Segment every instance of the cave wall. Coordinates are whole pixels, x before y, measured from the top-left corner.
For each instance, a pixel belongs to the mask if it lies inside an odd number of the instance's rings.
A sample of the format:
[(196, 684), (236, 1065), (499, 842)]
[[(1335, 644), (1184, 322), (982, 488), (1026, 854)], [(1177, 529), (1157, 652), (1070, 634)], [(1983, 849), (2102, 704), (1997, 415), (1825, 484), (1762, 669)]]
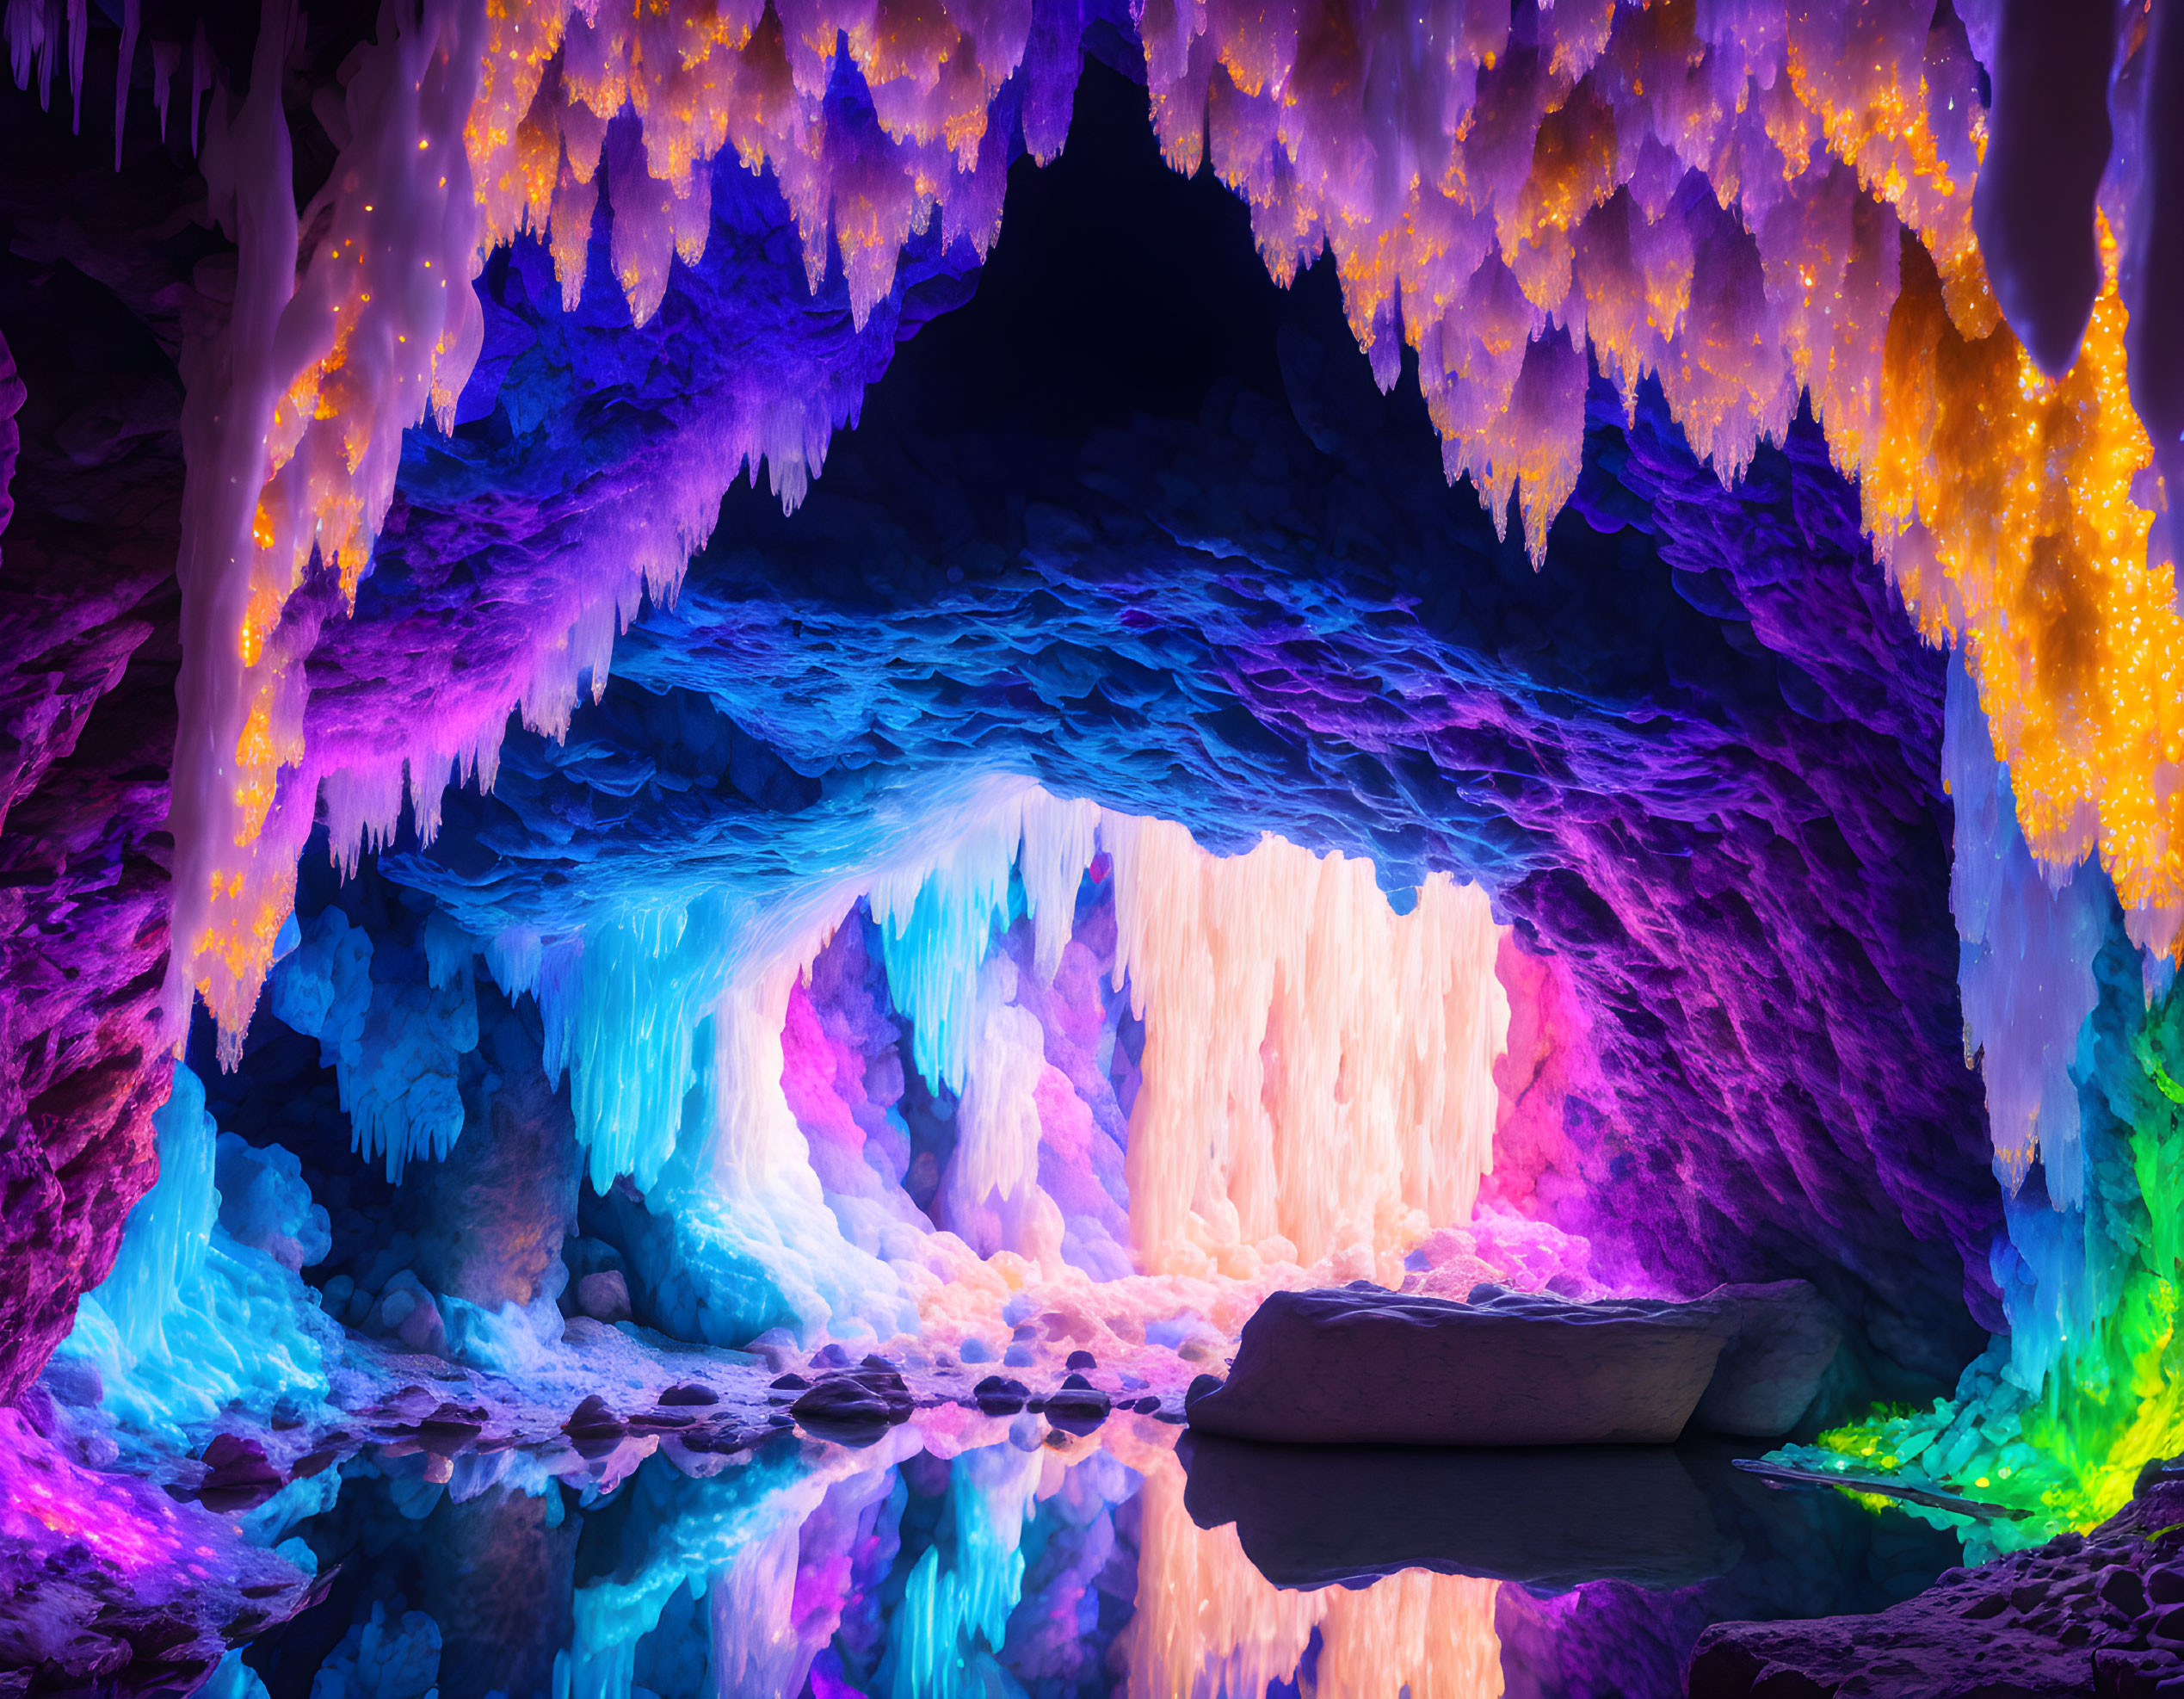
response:
[[(1987, 1171), (1976, 1079), (1960, 1066), (1946, 887), (1948, 811), (1937, 782), (1942, 677), (1860, 540), (1855, 502), (1808, 420), (1726, 491), (1642, 386), (1634, 416), (1594, 383), (1583, 475), (1540, 572), (1443, 473), (1413, 376), (1377, 392), (1323, 267), (1286, 296), (1265, 279), (1239, 208), (1214, 182), (1169, 175), (1142, 129), (1142, 91), (1095, 66), (1061, 164), (1015, 178), (1021, 203), (987, 267), (922, 237), (869, 323), (855, 325), (838, 269), (806, 300), (787, 205), (731, 160), (715, 170), (714, 240), (638, 330), (608, 275), (612, 207), (594, 227), (592, 284), (568, 312), (540, 247), (521, 240), (479, 280), (488, 338), (452, 435), (412, 431), (389, 528), (350, 620), (325, 577), (308, 581), (290, 617), (319, 622), (307, 726), (324, 759), (373, 748), (462, 692), (498, 693), (578, 602), (596, 514), (639, 506), (705, 448), (706, 402), (759, 356), (833, 393), (847, 435), (793, 520), (768, 491), (733, 491), (679, 599), (645, 609), (565, 744), (512, 732), (492, 794), (450, 793), (444, 833), (386, 863), (473, 926), (581, 924), (658, 867), (786, 889), (846, 817), (959, 775), (997, 769), (1189, 825), (1210, 847), (1241, 849), (1262, 830), (1375, 856), (1391, 891), (1439, 867), (1483, 876), (1529, 948), (1562, 961), (1593, 1015), (1593, 1066), (1568, 1102), (1566, 1171), (1542, 1177), (1539, 1206), (1678, 1286), (1796, 1270), (1822, 1278), (1914, 1381), (1945, 1380), (1997, 1317), (1984, 1268), (1999, 1210)], [(17, 219), (5, 333), (25, 362), (28, 448), (1, 551), (22, 778), (6, 823), (10, 984), (46, 991), (9, 1004), (22, 1109), (9, 1108), (8, 1233), (57, 1277), (3, 1325), (15, 1375), (40, 1362), (144, 1184), (165, 1050), (149, 1024), (166, 912), (158, 825), (172, 735), (176, 372), (194, 324), (218, 321), (222, 241), (196, 219), (178, 142), (102, 179), (89, 141), (23, 182), (46, 199)], [(39, 378), (67, 319), (83, 319), (83, 357)], [(316, 32), (298, 108), (344, 40)], [(75, 624), (74, 652), (40, 649), (59, 604)]]

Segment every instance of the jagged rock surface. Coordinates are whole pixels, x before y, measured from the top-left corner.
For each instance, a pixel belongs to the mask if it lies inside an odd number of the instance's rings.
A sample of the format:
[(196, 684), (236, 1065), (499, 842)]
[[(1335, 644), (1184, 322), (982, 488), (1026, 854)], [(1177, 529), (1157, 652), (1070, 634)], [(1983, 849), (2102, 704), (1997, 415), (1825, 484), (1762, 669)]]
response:
[(2080, 1694), (2141, 1699), (2184, 1691), (2184, 1479), (2149, 1469), (2132, 1504), (2088, 1536), (2071, 1534), (1972, 1570), (1949, 1571), (1928, 1591), (1879, 1615), (1768, 1623), (1724, 1623), (1707, 1630), (1697, 1642), (1689, 1671), (1690, 1699), (1740, 1699), (1763, 1695), (1828, 1699), (1917, 1694), (1923, 1699), (2055, 1699)]

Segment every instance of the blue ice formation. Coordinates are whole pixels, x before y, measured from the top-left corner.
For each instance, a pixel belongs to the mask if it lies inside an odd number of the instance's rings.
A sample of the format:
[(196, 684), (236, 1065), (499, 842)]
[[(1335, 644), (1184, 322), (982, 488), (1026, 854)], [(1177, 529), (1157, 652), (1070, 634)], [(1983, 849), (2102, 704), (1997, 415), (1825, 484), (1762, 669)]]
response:
[(198, 1690), (200, 1699), (268, 1699), (267, 1687), (258, 1673), (244, 1662), (242, 1647), (236, 1647), (226, 1653), (205, 1684)]
[(463, 1130), (464, 1109), (457, 1078), (459, 1057), (478, 1047), (471, 941), (436, 911), (423, 920), (412, 950), (423, 955), (424, 974), (415, 977), (374, 969), (373, 939), (331, 904), (314, 917), (302, 944), (277, 964), (268, 982), (268, 1003), (274, 1015), (298, 1032), (320, 1040), (324, 1063), (337, 1072), (342, 1108), (350, 1115), (353, 1146), (366, 1159), (383, 1156), (388, 1180), (398, 1182), (408, 1162), (426, 1156), (443, 1160)]
[[(102, 1391), (99, 1409), (127, 1443), (184, 1450), (220, 1418), (238, 1411), (264, 1421), (285, 1401), (293, 1414), (323, 1406), (342, 1336), (298, 1272), (324, 1257), (330, 1245), (326, 1212), (313, 1202), (295, 1157), (277, 1146), (258, 1148), (219, 1129), (205, 1109), (202, 1084), (188, 1068), (177, 1065), (171, 1096), (157, 1119), (162, 1167), (158, 1182), (130, 1214), (113, 1274), (81, 1301), (76, 1325), (55, 1359), (95, 1368)], [(302, 1507), (291, 1504), (266, 1524), (275, 1529)], [(325, 1480), (298, 1496), (310, 1498), (332, 1486)]]
[(218, 1130), (206, 1112), (201, 1083), (188, 1068), (177, 1066), (168, 1101), (154, 1116), (158, 1172), (155, 1183), (133, 1209), (108, 1278), (91, 1294), (114, 1326), (116, 1346), (135, 1358), (164, 1349), (165, 1324), (185, 1288), (194, 1284), (204, 1263), (223, 1200), (214, 1186)]
[(776, 1448), (739, 1467), (703, 1480), (687, 1477), (661, 1465), (645, 1466), (619, 1490), (630, 1499), (601, 1530), (596, 1578), (577, 1591), (568, 1699), (631, 1699), (641, 1641), (651, 1635), (678, 1595), (694, 1599), (704, 1594), (719, 1573), (756, 1549), (781, 1527), (799, 1525), (824, 1497), (826, 1483), (811, 1473), (795, 1450)]
[[(1384, 397), (1347, 330), (1331, 265), (1276, 291), (1219, 186), (1174, 179), (1142, 133), (1143, 92), (1087, 76), (1070, 151), (1053, 170), (1129, 185), (1148, 300), (1091, 312), (1083, 269), (1107, 234), (1041, 229), (1035, 195), (979, 275), (915, 244), (891, 325), (851, 336), (828, 280), (800, 327), (751, 318), (803, 290), (768, 246), (787, 226), (769, 182), (716, 171), (714, 240), (650, 325), (632, 330), (610, 286), (563, 313), (536, 250), (521, 243), (482, 280), (493, 372), (454, 436), (410, 441), (398, 509), (352, 621), (327, 626), (313, 747), (367, 747), (440, 689), (494, 676), (583, 556), (584, 515), (674, 484), (740, 353), (766, 337), (831, 374), (887, 368), (792, 521), (763, 493), (731, 492), (679, 592), (636, 609), (559, 742), (511, 723), (491, 791), (451, 790), (434, 844), (404, 841), (379, 865), (476, 937), (510, 994), (537, 985), (554, 1059), (567, 1061), (595, 1183), (730, 1174), (750, 1197), (775, 1188), (740, 1134), (692, 1153), (693, 1105), (746, 1054), (710, 1016), (719, 987), (870, 896), (916, 1072), (950, 1088), (957, 1023), (911, 988), (965, 986), (1004, 887), (962, 862), (958, 907), (922, 884), (1003, 786), (1185, 822), (1207, 849), (1244, 850), (1263, 831), (1373, 858), (1391, 893), (1439, 868), (1482, 879), (1527, 942), (1559, 956), (1601, 1022), (1601, 1082), (1574, 1105), (1558, 1208), (1611, 1260), (1685, 1287), (1798, 1273), (1824, 1280), (1938, 1387), (2001, 1319), (1987, 1258), (2000, 1213), (1978, 1135), (1978, 1084), (1960, 1068), (1940, 759), (1944, 664), (1924, 652), (1860, 538), (1855, 499), (1807, 419), (1726, 487), (1676, 429), (1657, 386), (1589, 395), (1585, 469), (1543, 576), (1447, 478), (1410, 380)], [(1046, 393), (1107, 395), (1090, 362), (1143, 361), (1196, 305), (1183, 275), (1215, 280), (1222, 314), (1201, 380), (1145, 413), (1047, 405)], [(773, 1230), (747, 1245), (721, 1229), (720, 1270), (763, 1270)], [(1129, 142), (1095, 152), (1103, 99), (1130, 128)], [(891, 339), (944, 300), (955, 309), (898, 351)], [(1041, 878), (1014, 845), (1027, 911)]]
[(887, 1699), (971, 1699), (995, 1691), (996, 1656), (1006, 1644), (1009, 1616), (1021, 1599), (1026, 1561), (1021, 1548), (1024, 1524), (1040, 1476), (1040, 1452), (1003, 1444), (966, 1452), (953, 1461), (947, 1498), (949, 1541), (929, 1546), (910, 1572), (885, 1657), (879, 1668), (879, 1692)]
[(429, 1614), (407, 1607), (398, 1597), (391, 1612), (386, 1601), (374, 1601), (368, 1620), (354, 1623), (313, 1678), (310, 1699), (436, 1699), (442, 1646), (441, 1629)]
[(2033, 861), (2019, 826), (2008, 769), (1996, 757), (1986, 717), (1959, 655), (1951, 658), (1942, 763), (1954, 806), (1955, 848), (1950, 893), (1961, 939), (1959, 972), (1967, 1060), (1978, 1062), (1984, 1083), (1996, 1172), (2004, 1182), (2006, 1232), (1997, 1236), (1990, 1263), (2007, 1315), (2010, 1347), (2007, 1386), (1990, 1390), (1986, 1401), (2039, 1391), (2071, 1339), (2084, 1340), (2113, 1305), (2122, 1257), (2106, 1251), (2105, 1220), (2121, 1193), (2105, 1172), (2127, 1158), (2098, 1101), (2096, 1012), (2114, 967), (2103, 970), (2100, 958), (2122, 942), (2122, 918), (2107, 880), (2090, 862), (2058, 878)]

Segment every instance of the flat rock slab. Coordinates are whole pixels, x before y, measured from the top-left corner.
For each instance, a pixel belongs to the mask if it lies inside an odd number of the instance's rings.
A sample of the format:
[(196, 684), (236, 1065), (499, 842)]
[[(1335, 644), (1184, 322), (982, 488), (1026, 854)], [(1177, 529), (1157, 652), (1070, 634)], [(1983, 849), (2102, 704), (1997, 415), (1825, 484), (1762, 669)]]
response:
[(1678, 1438), (1709, 1383), (1724, 1344), (1718, 1311), (1703, 1306), (1620, 1303), (1499, 1308), (1398, 1294), (1360, 1284), (1342, 1289), (1272, 1293), (1244, 1327), (1227, 1383), (1190, 1401), (1188, 1416), (1193, 1429), (1227, 1437), (1278, 1443), (1484, 1446), (1667, 1443)]
[(1842, 1323), (1838, 1313), (1809, 1282), (1793, 1280), (1767, 1284), (1722, 1286), (1700, 1301), (1720, 1308), (1728, 1331), (1716, 1371), (1693, 1417), (1693, 1425), (1706, 1431), (1735, 1436), (1774, 1439), (1788, 1436), (1811, 1404), (1842, 1343)]
[(1458, 1449), (1264, 1444), (1193, 1433), (1178, 1448), (1187, 1471), (1186, 1509), (1203, 1529), (1234, 1523), (1245, 1555), (1274, 1585), (1298, 1590), (1360, 1585), (1409, 1568), (1506, 1580), (1547, 1595), (1607, 1579), (1657, 1591), (1687, 1586), (1725, 1572), (1737, 1554), (1701, 1490), (1673, 1449), (1650, 1446)]
[(1273, 1293), (1243, 1329), (1229, 1381), (1191, 1399), (1192, 1427), (1213, 1435), (1272, 1443), (1501, 1446), (1674, 1443), (1688, 1425), (1741, 1436), (1775, 1438), (1789, 1431), (1810, 1402), (1841, 1341), (1835, 1313), (1807, 1282), (1721, 1288), (1698, 1301), (1624, 1300), (1582, 1304), (1487, 1284), (1475, 1288), (1465, 1302), (1393, 1292), (1362, 1282), (1341, 1289)]

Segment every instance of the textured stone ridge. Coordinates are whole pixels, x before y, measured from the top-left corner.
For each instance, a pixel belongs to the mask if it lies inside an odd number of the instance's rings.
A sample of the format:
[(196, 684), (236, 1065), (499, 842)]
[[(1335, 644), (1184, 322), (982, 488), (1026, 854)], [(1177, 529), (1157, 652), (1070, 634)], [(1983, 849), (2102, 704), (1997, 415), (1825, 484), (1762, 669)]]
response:
[(0, 1401), (15, 1395), (71, 1325), (77, 1294), (106, 1273), (123, 1218), (152, 1177), (151, 1115), (168, 1092), (168, 1052), (152, 1022), (168, 934), (168, 769), (174, 751), (179, 605), (175, 576), (182, 473), (177, 353), (188, 319), (215, 312), (185, 281), (194, 256), (219, 243), (188, 219), (191, 181), (158, 153), (119, 175), (88, 114), (84, 141), (39, 118), (28, 97), (0, 110), (0, 330), (13, 354), (0, 353), (0, 1266), (22, 1276), (0, 1285)]
[(2048, 1699), (2048, 1696), (2094, 1695), (2133, 1699), (2184, 1693), (2184, 1478), (2150, 1467), (2132, 1504), (2088, 1537), (2072, 1534), (1971, 1571), (1951, 1570), (1929, 1591), (1879, 1615), (1768, 1623), (1731, 1622), (1709, 1628), (1697, 1642), (1689, 1671), (1690, 1699), (1920, 1695), (1922, 1699)]

